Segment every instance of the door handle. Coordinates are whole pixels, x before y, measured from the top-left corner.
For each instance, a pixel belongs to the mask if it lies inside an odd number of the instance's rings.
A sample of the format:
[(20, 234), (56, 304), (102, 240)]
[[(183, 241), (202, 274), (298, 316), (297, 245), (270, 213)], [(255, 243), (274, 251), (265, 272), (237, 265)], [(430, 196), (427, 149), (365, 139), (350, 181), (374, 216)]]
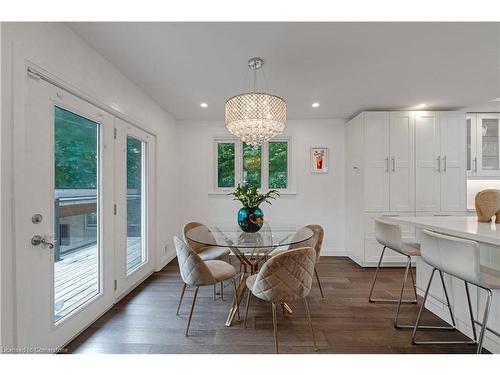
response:
[(444, 163), (443, 167), (443, 171), (446, 172), (447, 168), (447, 159), (446, 154), (443, 158), (443, 163)]
[(389, 172), (389, 157), (386, 157), (385, 160), (386, 166), (385, 171), (388, 172)]
[(392, 160), (392, 172), (395, 172), (395, 158), (393, 155)]
[(439, 172), (440, 174), (441, 170), (441, 158), (439, 155), (437, 158), (437, 172)]
[(48, 246), (49, 249), (53, 249), (54, 247), (54, 243), (49, 241), (47, 241), (45, 237), (40, 235), (34, 235), (31, 240), (31, 244), (34, 246), (37, 246), (42, 245), (42, 247), (44, 247)]

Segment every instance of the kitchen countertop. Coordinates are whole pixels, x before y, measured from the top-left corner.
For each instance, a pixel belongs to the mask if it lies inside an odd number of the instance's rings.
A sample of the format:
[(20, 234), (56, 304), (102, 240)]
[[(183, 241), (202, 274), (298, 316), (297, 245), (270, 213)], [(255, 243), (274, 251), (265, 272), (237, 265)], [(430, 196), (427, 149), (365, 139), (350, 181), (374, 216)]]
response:
[(446, 216), (424, 217), (407, 217), (399, 216), (397, 217), (384, 217), (386, 220), (404, 224), (412, 224), (419, 228), (429, 229), (440, 233), (467, 239), (473, 240), (491, 245), (500, 246), (500, 224), (495, 224), (494, 221), (490, 223), (479, 223), (476, 216)]

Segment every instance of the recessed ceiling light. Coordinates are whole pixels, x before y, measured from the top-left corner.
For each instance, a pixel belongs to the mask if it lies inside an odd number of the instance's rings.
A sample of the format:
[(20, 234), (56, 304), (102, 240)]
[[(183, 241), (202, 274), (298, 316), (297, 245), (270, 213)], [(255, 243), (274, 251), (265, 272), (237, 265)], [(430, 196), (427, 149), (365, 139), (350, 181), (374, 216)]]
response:
[(492, 102), (500, 102), (500, 97), (497, 98), (492, 100)]
[(203, 108), (207, 108), (208, 106), (209, 105), (205, 102), (201, 102), (203, 103), (200, 103), (200, 106)]
[(312, 107), (315, 108), (319, 107), (321, 105), (317, 102), (313, 102), (315, 103), (312, 103)]
[(423, 103), (422, 104), (418, 104), (417, 107), (418, 108), (423, 108), (427, 107), (427, 104)]

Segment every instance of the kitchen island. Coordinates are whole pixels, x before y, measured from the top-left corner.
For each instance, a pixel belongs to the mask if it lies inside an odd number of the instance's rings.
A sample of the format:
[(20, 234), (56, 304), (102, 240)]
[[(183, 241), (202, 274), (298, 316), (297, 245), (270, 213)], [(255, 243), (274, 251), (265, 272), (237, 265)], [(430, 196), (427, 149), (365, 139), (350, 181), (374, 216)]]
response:
[[(490, 223), (479, 223), (476, 216), (445, 216), (423, 217), (410, 217), (396, 216), (398, 217), (383, 218), (401, 224), (414, 225), (416, 229), (416, 241), (419, 242), (421, 230), (425, 229), (452, 236), (477, 241), (479, 245), (481, 266), (488, 272), (500, 275), (500, 224)], [(445, 274), (445, 281), (456, 321), (457, 329), (472, 338), (472, 332), (466, 299), (465, 289), (463, 281)], [(435, 279), (432, 284), (426, 308), (449, 323), (451, 322), (448, 310), (444, 302), (445, 298), (441, 284)], [(416, 258), (416, 283), (418, 295), (423, 295), (429, 279), (432, 268), (421, 259)], [(481, 321), (486, 299), (486, 292), (470, 284), (471, 300), (475, 319)], [(487, 327), (500, 333), (500, 292), (493, 291), (493, 302)], [(500, 353), (500, 338), (490, 332), (486, 331), (484, 347), (494, 353)]]

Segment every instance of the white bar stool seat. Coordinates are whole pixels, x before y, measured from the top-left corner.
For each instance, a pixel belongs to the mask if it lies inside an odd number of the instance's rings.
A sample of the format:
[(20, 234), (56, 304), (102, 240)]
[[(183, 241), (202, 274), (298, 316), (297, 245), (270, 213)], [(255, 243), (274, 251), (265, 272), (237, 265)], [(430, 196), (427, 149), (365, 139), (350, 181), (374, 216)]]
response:
[[(427, 230), (422, 231), (421, 253), (422, 259), (433, 268), (426, 289), (421, 307), (412, 333), (412, 344), (445, 344), (462, 343), (477, 344), (477, 355), (482, 352), (484, 336), (486, 330), (500, 337), (499, 333), (486, 327), (492, 302), (492, 290), (500, 288), (500, 276), (487, 271), (480, 264), (480, 256), (479, 247), (477, 242), (458, 238), (437, 233)], [(464, 281), (473, 336), (473, 340), (465, 341), (416, 341), (416, 335), (423, 310), (427, 299), (434, 274), (437, 269), (444, 287), (443, 272)], [(488, 295), (482, 321), (481, 323), (474, 319), (468, 284), (472, 284), (486, 291)], [(455, 329), (455, 320), (445, 287), (445, 295), (453, 327)], [(481, 331), (478, 339), (476, 333), (475, 324), (481, 325)]]

